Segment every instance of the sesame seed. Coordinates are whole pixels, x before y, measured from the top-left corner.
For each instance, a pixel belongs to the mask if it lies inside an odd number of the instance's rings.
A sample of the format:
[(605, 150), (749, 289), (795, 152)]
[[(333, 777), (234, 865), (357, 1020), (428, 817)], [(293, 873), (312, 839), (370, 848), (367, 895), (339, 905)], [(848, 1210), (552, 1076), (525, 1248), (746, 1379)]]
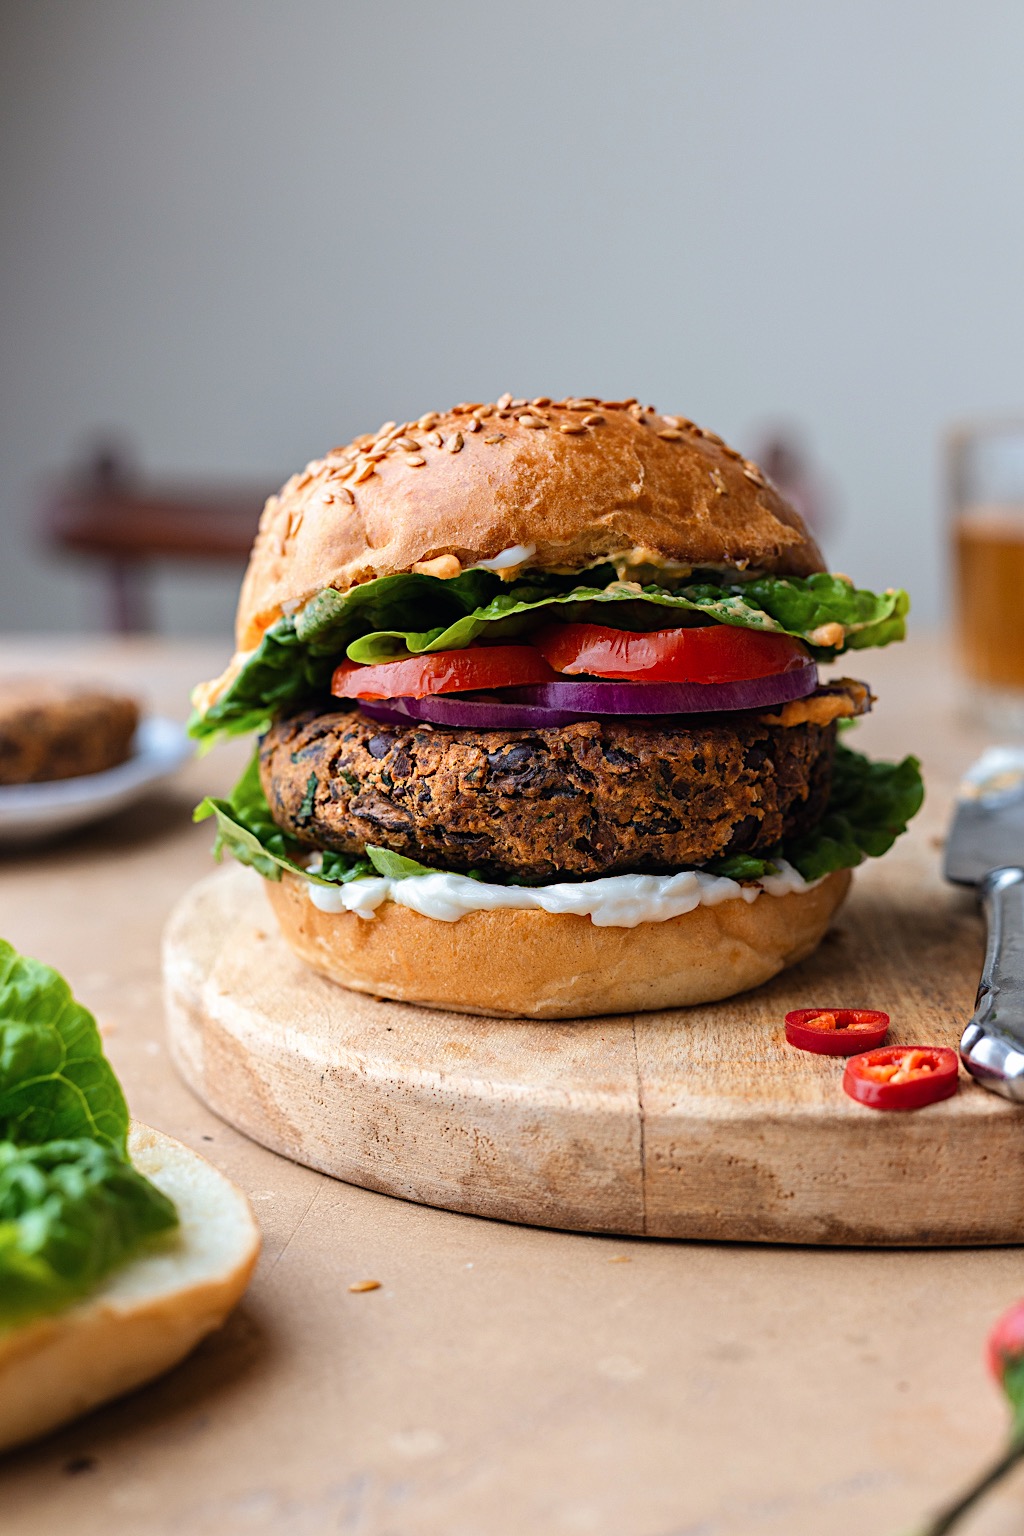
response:
[(582, 425), (586, 427), (594, 426), (604, 424), (605, 418), (599, 414), (592, 413), (582, 417)]
[(492, 404), (485, 404), (476, 409), (473, 413), (474, 417), (481, 421), (485, 419), (492, 414), (495, 408)]
[(434, 427), (439, 419), (437, 412), (431, 412), (419, 418), (417, 425), (423, 430), (428, 430)]
[(381, 1287), (381, 1282), (373, 1279), (368, 1279), (351, 1283), (348, 1287), (349, 1293), (364, 1293), (373, 1291)]
[(582, 423), (573, 423), (561, 423), (558, 429), (561, 433), (569, 435), (579, 435), (585, 433), (586, 429)]
[(758, 465), (751, 461), (744, 461), (743, 468), (743, 473), (746, 478), (759, 487), (764, 487), (765, 481), (762, 473)]
[(394, 439), (393, 446), (409, 452), (418, 452), (420, 445), (416, 440), (406, 435), (403, 435)]
[(342, 486), (337, 489), (336, 493), (336, 499), (346, 502), (353, 505), (355, 500), (353, 493), (346, 487)]
[(662, 419), (665, 424), (670, 427), (679, 430), (685, 430), (692, 429), (694, 424), (691, 420), (680, 416), (663, 415)]
[(372, 476), (375, 472), (375, 463), (367, 459), (358, 465), (353, 480), (353, 484), (360, 484)]
[(387, 455), (387, 448), (378, 447), (375, 445), (364, 454), (365, 459), (373, 463), (381, 462)]
[(447, 449), (449, 453), (455, 454), (462, 450), (464, 443), (464, 439), (461, 431), (456, 431), (447, 443)]
[(478, 432), (481, 428), (481, 423), (479, 418), (475, 416), (465, 424), (465, 430), (470, 433)]
[(498, 433), (486, 436), (483, 440), (485, 444), (495, 444), (499, 443), (505, 439), (505, 433)]
[(724, 478), (720, 470), (716, 467), (710, 471), (711, 478), (718, 495), (724, 495), (728, 494)]
[(724, 440), (717, 434), (711, 431), (704, 430), (702, 434), (705, 439), (715, 445), (720, 446), (724, 446)]
[(530, 402), (533, 407), (542, 409), (551, 405), (552, 401), (550, 397), (536, 397)]
[(515, 411), (526, 407), (528, 403), (525, 398), (515, 398), (509, 400), (509, 404)]
[(668, 428), (657, 431), (656, 436), (661, 439), (668, 441), (684, 441), (684, 434), (676, 429)]
[(321, 499), (324, 504), (332, 504), (334, 501), (334, 495), (332, 491), (325, 490), (321, 494)]
[(435, 430), (427, 433), (427, 442), (439, 450), (443, 445), (443, 438), (440, 432)]
[(380, 427), (377, 434), (378, 438), (382, 438), (395, 429), (397, 424), (394, 420), (389, 420)]
[(518, 423), (525, 428), (532, 429), (536, 429), (541, 427), (545, 424), (538, 418), (529, 414), (520, 414), (517, 418)]
[(307, 471), (297, 479), (295, 486), (295, 490), (301, 490), (311, 483), (314, 475)]
[(404, 461), (409, 467), (416, 468), (426, 465), (426, 459), (421, 455), (417, 454), (415, 455), (407, 455)]
[(505, 393), (497, 400), (497, 406), (501, 409), (507, 409), (512, 403), (512, 397), (510, 393)]

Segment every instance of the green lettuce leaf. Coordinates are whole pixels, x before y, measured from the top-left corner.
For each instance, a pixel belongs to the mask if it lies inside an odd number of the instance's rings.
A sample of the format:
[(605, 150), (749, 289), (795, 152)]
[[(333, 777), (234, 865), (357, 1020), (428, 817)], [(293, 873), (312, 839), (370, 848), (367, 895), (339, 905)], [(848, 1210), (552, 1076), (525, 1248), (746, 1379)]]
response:
[[(575, 621), (600, 622), (627, 629), (655, 628), (698, 618), (771, 633), (784, 633), (804, 640), (821, 659), (830, 659), (844, 649), (884, 644), (903, 638), (909, 601), (905, 593), (875, 594), (855, 589), (841, 579), (824, 573), (806, 578), (768, 578), (730, 585), (702, 582), (670, 591), (652, 586), (641, 589), (615, 580), (603, 587), (578, 585), (567, 591), (553, 593), (523, 581), (496, 595), (491, 602), (446, 626), (422, 631), (393, 630), (370, 633), (349, 642), (346, 655), (360, 663), (384, 662), (423, 652), (464, 648), (486, 631), (489, 639), (515, 637), (534, 625), (538, 610), (557, 608), (561, 617)], [(844, 633), (840, 645), (824, 646), (812, 638), (822, 626), (838, 624)]]
[(273, 625), (223, 696), (206, 713), (193, 712), (189, 732), (207, 748), (221, 736), (231, 736), (264, 729), (269, 720), (284, 708), (327, 691), (332, 672), (354, 637), (406, 622), (413, 611), (429, 624), (442, 627), (487, 602), (499, 580), (486, 572), (468, 572), (448, 582), (418, 574), (401, 574), (368, 581), (343, 594), (330, 587), (313, 597), (297, 615), (284, 616)]
[(368, 845), (366, 852), (375, 872), (379, 875), (394, 879), (402, 879), (414, 876), (436, 873), (437, 871), (414, 860), (378, 846)]
[(239, 862), (254, 868), (267, 879), (279, 881), (285, 869), (313, 878), (297, 860), (308, 851), (278, 828), (274, 822), (259, 779), (258, 755), (254, 753), (228, 800), (207, 796), (193, 812), (193, 821), (200, 822), (214, 816), (216, 823), (216, 835), (213, 851), (218, 862), (226, 851)]
[(66, 982), (53, 969), (18, 954), (10, 944), (0, 939), (0, 1328), (49, 1311), (82, 1295), (153, 1234), (173, 1227), (177, 1220), (172, 1203), (132, 1167), (127, 1155), (128, 1111), (121, 1088), (105, 1056), (94, 1017), (74, 999)]
[[(298, 614), (277, 620), (220, 699), (190, 723), (192, 736), (208, 745), (218, 737), (261, 729), (276, 713), (327, 693), (333, 668), (343, 656), (361, 663), (383, 662), (430, 651), (464, 648), (485, 633), (489, 640), (515, 639), (555, 614), (563, 619), (599, 621), (623, 629), (639, 630), (712, 621), (803, 639), (819, 659), (830, 660), (845, 650), (884, 645), (904, 637), (909, 600), (905, 592), (890, 590), (880, 595), (856, 589), (844, 579), (823, 572), (806, 578), (734, 577), (699, 570), (689, 582), (672, 589), (621, 582), (609, 564), (584, 573), (588, 580), (538, 571), (507, 585), (491, 573), (473, 570), (449, 581), (423, 575), (403, 574), (369, 581), (343, 594), (329, 588), (320, 592)], [(838, 626), (834, 644), (820, 644), (823, 626)]]
[(27, 1144), (86, 1137), (124, 1154), (129, 1120), (125, 1099), (110, 1064), (105, 1059), (95, 1018), (73, 998), (67, 982), (53, 969), (18, 954), (10, 944), (0, 939), (0, 1141)]
[(315, 883), (325, 885), (342, 884), (362, 876), (378, 874), (399, 878), (432, 872), (426, 866), (386, 849), (369, 844), (363, 856), (324, 851), (317, 866), (310, 870), (300, 860), (309, 857), (310, 850), (281, 831), (273, 821), (258, 773), (258, 756), (255, 752), (228, 800), (207, 798), (196, 808), (192, 818), (198, 822), (215, 816), (217, 829), (213, 852), (218, 861), (226, 851), (239, 863), (252, 867), (267, 879), (279, 880), (285, 870), (301, 875)]
[(83, 1295), (138, 1250), (146, 1240), (177, 1226), (174, 1204), (110, 1146), (84, 1137), (28, 1146), (0, 1141), (0, 1327), (9, 1326), (63, 1307)]
[[(738, 854), (713, 860), (702, 866), (709, 872), (748, 882), (776, 872), (778, 860), (785, 859), (810, 881), (836, 870), (854, 867), (865, 859), (886, 853), (922, 805), (924, 790), (917, 758), (908, 757), (898, 764), (875, 762), (841, 744), (836, 749), (831, 794), (823, 818), (812, 832), (783, 841), (767, 855)], [(224, 851), (275, 881), (286, 868), (322, 885), (341, 884), (364, 876), (377, 874), (399, 879), (438, 871), (380, 846), (367, 846), (364, 857), (324, 852), (320, 867), (311, 872), (295, 860), (309, 851), (286, 837), (273, 822), (256, 770), (255, 755), (228, 801), (205, 800), (195, 813), (197, 821), (215, 814), (218, 826), (215, 853), (219, 858)]]
[(783, 841), (769, 856), (741, 855), (714, 860), (706, 866), (710, 871), (741, 880), (757, 879), (774, 871), (773, 859), (785, 858), (810, 882), (837, 870), (856, 867), (867, 857), (878, 857), (888, 851), (923, 804), (924, 788), (918, 759), (910, 755), (898, 763), (876, 762), (840, 744), (836, 750), (830, 798), (821, 822), (809, 833)]
[(924, 788), (918, 759), (910, 755), (898, 763), (874, 762), (847, 747), (837, 746), (831, 794), (824, 818), (814, 831), (791, 841), (784, 856), (810, 881), (838, 869), (855, 867), (866, 857), (879, 857), (888, 851), (923, 804)]

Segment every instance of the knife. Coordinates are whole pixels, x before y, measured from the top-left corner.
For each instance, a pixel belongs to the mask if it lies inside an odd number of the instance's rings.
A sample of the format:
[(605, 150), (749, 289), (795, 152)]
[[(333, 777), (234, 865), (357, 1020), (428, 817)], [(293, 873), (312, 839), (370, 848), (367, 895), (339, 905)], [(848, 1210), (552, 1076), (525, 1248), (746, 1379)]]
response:
[(1013, 1100), (1024, 1102), (1024, 748), (990, 748), (970, 769), (961, 786), (944, 859), (944, 875), (951, 882), (977, 887), (987, 929), (986, 953), (973, 1017), (961, 1037), (960, 1055), (965, 1067), (982, 1085)]

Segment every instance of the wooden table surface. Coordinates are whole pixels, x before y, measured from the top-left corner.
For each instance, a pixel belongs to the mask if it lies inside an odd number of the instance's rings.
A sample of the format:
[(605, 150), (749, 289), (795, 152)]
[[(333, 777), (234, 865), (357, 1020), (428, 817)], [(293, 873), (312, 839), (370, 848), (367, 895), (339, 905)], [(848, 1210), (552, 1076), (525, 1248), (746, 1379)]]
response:
[[(0, 1527), (6, 1535), (315, 1536), (803, 1536), (885, 1536), (907, 1530), (993, 1451), (1006, 1425), (1002, 1401), (982, 1369), (983, 1339), (995, 1315), (1024, 1291), (1024, 1257), (1018, 1249), (868, 1251), (628, 1240), (517, 1227), (419, 1207), (335, 1182), (265, 1151), (218, 1122), (179, 1082), (168, 1060), (160, 1011), (160, 930), (176, 898), (208, 869), (209, 826), (191, 826), (189, 809), (203, 791), (226, 789), (244, 755), (236, 745), (189, 765), (172, 787), (118, 821), (42, 851), (0, 855), (0, 931), (21, 949), (58, 967), (100, 1020), (135, 1114), (202, 1150), (247, 1190), (265, 1232), (265, 1252), (250, 1294), (228, 1326), (167, 1379), (0, 1464)], [(920, 849), (938, 842), (955, 780), (987, 740), (959, 716), (947, 650), (929, 637), (855, 661), (880, 697), (857, 742), (880, 755), (916, 750), (924, 760), (930, 799), (912, 834)], [(227, 647), (140, 642), (0, 642), (0, 669), (61, 667), (128, 685), (157, 709), (184, 717), (187, 683), (218, 670)], [(964, 1527), (972, 1536), (1010, 1536), (1024, 1526), (1024, 1474)], [(940, 893), (951, 922), (964, 922), (966, 897)], [(962, 1010), (969, 1015), (977, 975), (963, 975)], [(348, 1284), (370, 1277), (381, 1289), (352, 1295)]]

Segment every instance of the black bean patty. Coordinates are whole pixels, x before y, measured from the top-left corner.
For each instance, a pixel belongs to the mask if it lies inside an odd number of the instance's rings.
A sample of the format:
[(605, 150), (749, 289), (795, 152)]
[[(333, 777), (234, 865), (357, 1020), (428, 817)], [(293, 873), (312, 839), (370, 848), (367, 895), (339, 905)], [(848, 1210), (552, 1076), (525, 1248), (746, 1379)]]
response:
[(129, 758), (140, 712), (136, 701), (82, 685), (28, 676), (0, 679), (0, 784), (9, 785), (59, 780), (102, 772)]
[(675, 870), (722, 854), (763, 850), (820, 820), (828, 796), (836, 725), (770, 725), (747, 713), (697, 724), (692, 720), (658, 724), (634, 719), (591, 721), (555, 728), (505, 731), (379, 724), (355, 710), (324, 713), (309, 710), (274, 724), (260, 745), (260, 776), (276, 823), (306, 845), (355, 854), (371, 843), (445, 869), (536, 879)]

